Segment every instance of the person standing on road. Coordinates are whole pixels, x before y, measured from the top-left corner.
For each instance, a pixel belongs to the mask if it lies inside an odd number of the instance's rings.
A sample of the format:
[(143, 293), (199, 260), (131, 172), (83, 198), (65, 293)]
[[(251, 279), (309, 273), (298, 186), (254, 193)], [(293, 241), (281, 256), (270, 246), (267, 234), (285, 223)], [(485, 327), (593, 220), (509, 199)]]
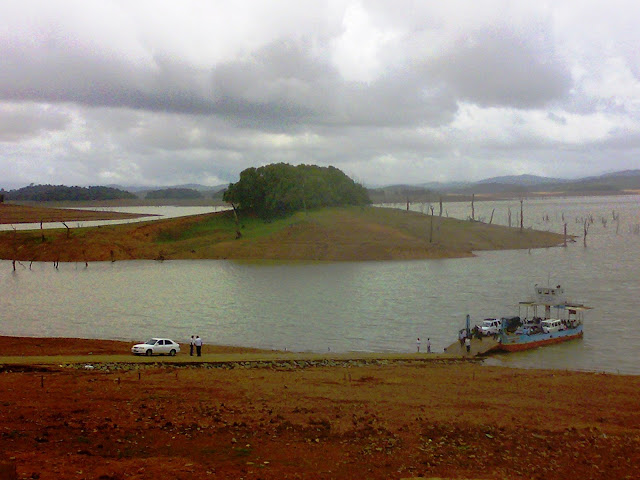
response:
[(194, 335), (192, 335), (190, 341), (190, 356), (193, 356), (194, 352), (195, 340)]
[(202, 339), (198, 336), (196, 336), (194, 344), (195, 344), (198, 358), (199, 357), (201, 356), (202, 343)]
[(427, 341), (427, 353), (431, 353), (431, 345), (430, 338), (428, 338)]
[(417, 351), (419, 354), (420, 350), (420, 345), (421, 343), (420, 338), (417, 338), (416, 347), (417, 345)]

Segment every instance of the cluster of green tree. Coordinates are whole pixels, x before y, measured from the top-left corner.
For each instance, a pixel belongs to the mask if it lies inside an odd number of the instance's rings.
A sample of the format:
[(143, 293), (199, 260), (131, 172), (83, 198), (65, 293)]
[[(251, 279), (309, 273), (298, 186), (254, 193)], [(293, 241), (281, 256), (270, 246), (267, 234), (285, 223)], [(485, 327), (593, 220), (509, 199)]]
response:
[(145, 196), (146, 199), (196, 199), (203, 198), (203, 194), (194, 189), (184, 188), (167, 188), (156, 190), (148, 191)]
[(223, 196), (224, 201), (231, 203), (236, 209), (253, 211), (262, 218), (267, 219), (287, 215), (299, 210), (330, 206), (363, 205), (370, 203), (367, 191), (362, 185), (356, 183), (340, 170), (334, 167), (321, 167), (313, 165), (302, 165), (294, 166), (282, 163), (255, 168), (248, 168), (241, 172), (239, 181), (229, 185)]
[(5, 197), (6, 200), (28, 201), (72, 201), (103, 200), (126, 199), (134, 199), (138, 197), (129, 192), (109, 187), (99, 186), (82, 187), (76, 186), (69, 187), (62, 185), (31, 185), (23, 188), (6, 192)]

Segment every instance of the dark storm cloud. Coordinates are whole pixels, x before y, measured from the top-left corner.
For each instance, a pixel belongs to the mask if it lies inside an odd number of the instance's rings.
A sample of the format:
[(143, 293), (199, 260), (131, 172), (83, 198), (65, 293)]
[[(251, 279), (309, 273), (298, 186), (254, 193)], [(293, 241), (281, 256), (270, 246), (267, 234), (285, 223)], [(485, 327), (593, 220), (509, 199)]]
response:
[(38, 136), (43, 132), (52, 131), (63, 131), (71, 121), (70, 117), (67, 113), (58, 111), (50, 108), (45, 108), (35, 105), (10, 105), (0, 106), (0, 141), (13, 142)]
[(77, 49), (65, 49), (65, 45), (37, 44), (24, 44), (16, 46), (0, 45), (0, 54), (3, 59), (3, 73), (0, 77), (0, 98), (12, 101), (32, 101), (52, 103), (75, 103), (88, 106), (124, 107), (144, 110), (201, 113), (212, 112), (213, 104), (197, 86), (198, 72), (179, 61), (161, 57), (154, 57), (152, 65), (136, 65), (124, 59), (86, 55)]
[(536, 108), (543, 107), (568, 95), (573, 83), (568, 66), (556, 58), (553, 51), (544, 50), (551, 48), (547, 43), (537, 44), (532, 40), (503, 29), (481, 30), (472, 34), (453, 51), (446, 54), (432, 65), (434, 73), (461, 99), (483, 106), (502, 106), (520, 108)]
[(123, 107), (147, 111), (218, 115), (240, 125), (271, 130), (282, 130), (311, 125), (407, 125), (415, 123), (438, 124), (450, 120), (456, 109), (455, 98), (444, 89), (430, 87), (423, 68), (391, 70), (370, 83), (344, 81), (337, 70), (324, 58), (314, 56), (309, 41), (278, 40), (258, 50), (245, 59), (225, 62), (214, 66), (208, 71), (191, 67), (176, 60), (158, 56), (153, 57), (151, 65), (136, 65), (125, 59), (84, 55), (63, 45), (46, 42), (2, 49), (4, 74), (0, 78), (0, 98), (13, 101), (33, 101), (53, 103), (74, 103), (95, 107)]
[(335, 67), (329, 64), (326, 59), (315, 58), (307, 42), (277, 41), (265, 47), (247, 59), (225, 63), (215, 68), (212, 77), (212, 83), (217, 99), (215, 112), (239, 120), (242, 124), (276, 130), (296, 125), (371, 126), (404, 126), (412, 124), (439, 124), (451, 119), (457, 108), (454, 98), (443, 89), (430, 88), (428, 79), (424, 75), (425, 68), (390, 70), (372, 82), (345, 81)]

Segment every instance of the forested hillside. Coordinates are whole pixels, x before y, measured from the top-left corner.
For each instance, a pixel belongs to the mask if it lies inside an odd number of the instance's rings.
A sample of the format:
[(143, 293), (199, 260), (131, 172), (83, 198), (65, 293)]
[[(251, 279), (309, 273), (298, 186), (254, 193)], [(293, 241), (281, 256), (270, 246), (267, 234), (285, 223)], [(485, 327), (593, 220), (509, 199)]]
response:
[(166, 188), (162, 189), (149, 191), (145, 194), (145, 199), (194, 199), (203, 198), (203, 194), (195, 189), (183, 188)]
[(69, 187), (62, 185), (30, 185), (20, 189), (4, 192), (5, 200), (24, 201), (76, 201), (99, 200), (132, 199), (138, 198), (134, 194), (121, 190), (109, 187), (99, 186), (82, 187), (76, 186)]

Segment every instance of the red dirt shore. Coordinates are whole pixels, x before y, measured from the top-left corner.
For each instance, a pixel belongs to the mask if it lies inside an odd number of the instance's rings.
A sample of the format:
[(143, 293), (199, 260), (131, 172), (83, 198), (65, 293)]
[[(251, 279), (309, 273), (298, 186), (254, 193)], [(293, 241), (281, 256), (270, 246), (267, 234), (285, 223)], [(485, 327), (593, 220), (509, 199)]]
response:
[[(0, 336), (0, 365), (3, 356), (42, 356), (63, 355), (67, 356), (78, 355), (117, 355), (128, 354), (132, 345), (147, 339), (140, 339), (128, 342), (112, 340), (92, 339), (24, 337)], [(243, 347), (225, 346), (203, 345), (203, 353), (247, 353), (258, 352), (261, 350)]]
[[(25, 479), (241, 479), (396, 479), (421, 477), (463, 479), (640, 479), (640, 377), (555, 371), (520, 370), (488, 367), (469, 362), (417, 355), (415, 361), (369, 363), (349, 362), (331, 366), (313, 366), (307, 362), (270, 362), (218, 365), (197, 363), (171, 366), (162, 359), (151, 365), (112, 363), (89, 371), (80, 365), (35, 365), (0, 364), (0, 458), (4, 457), (5, 472), (15, 467), (16, 478)], [(0, 338), (1, 351), (40, 355), (79, 354), (83, 352), (120, 353), (131, 344), (97, 340)]]

